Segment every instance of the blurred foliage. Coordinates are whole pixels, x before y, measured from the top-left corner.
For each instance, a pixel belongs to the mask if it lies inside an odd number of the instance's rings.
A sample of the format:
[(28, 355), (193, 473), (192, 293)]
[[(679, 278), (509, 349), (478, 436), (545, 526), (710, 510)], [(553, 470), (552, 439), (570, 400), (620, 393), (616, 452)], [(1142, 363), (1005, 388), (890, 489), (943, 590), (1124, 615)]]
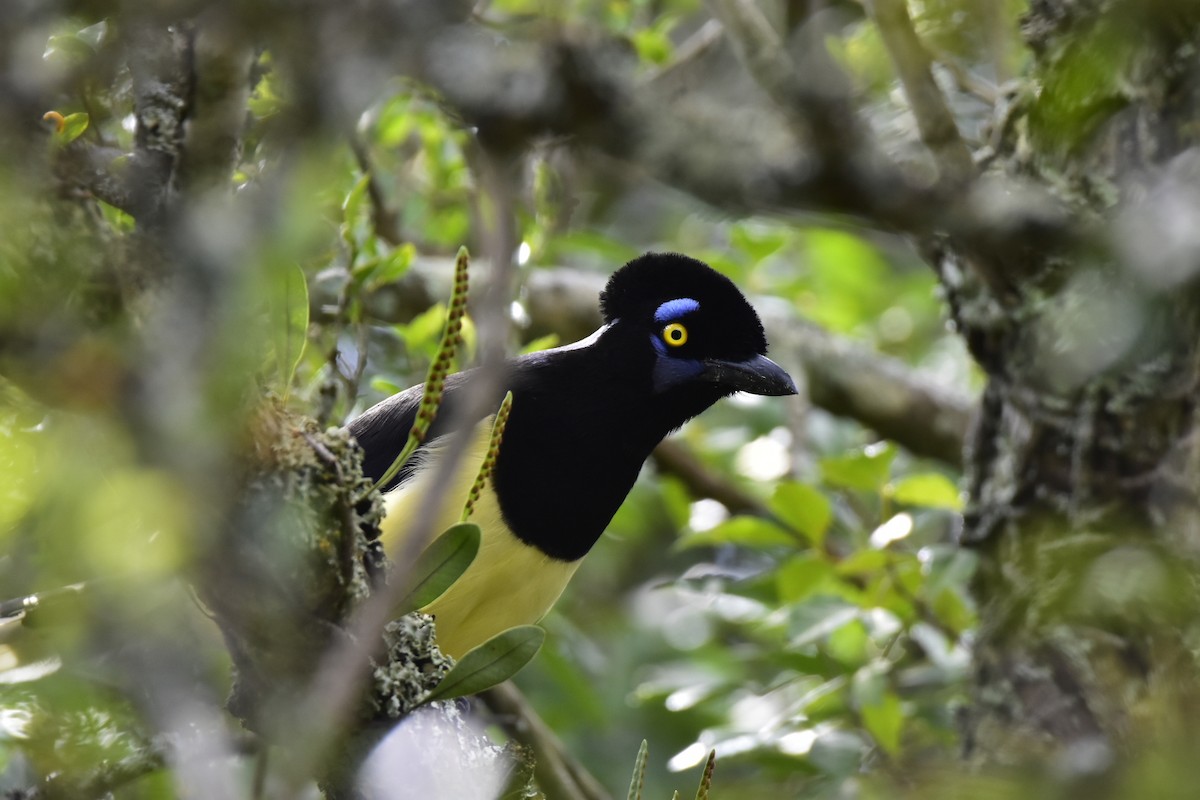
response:
[[(49, 197), (44, 167), (0, 164), (0, 315), (5, 321), (0, 394), (0, 599), (80, 580), (119, 578), (84, 614), (58, 622), (38, 640), (39, 671), (15, 666), (19, 651), (0, 645), (0, 790), (20, 786), (53, 770), (84, 780), (92, 766), (145, 754), (128, 743), (184, 724), (153, 703), (133, 670), (188, 664), (181, 696), (219, 706), (229, 665), (218, 636), (179, 587), (213, 520), (212, 500), (232, 488), (222, 475), (200, 482), (181, 462), (210, 467), (243, 447), (246, 420), (262, 396), (282, 397), (290, 408), (334, 425), (422, 377), (437, 348), (447, 309), (439, 303), (398, 322), (371, 315), (369, 297), (404, 280), (417, 260), (479, 245), (480, 182), (473, 170), (472, 132), (424, 88), (399, 79), (357, 120), (358, 149), (314, 135), (295, 148), (280, 123), (293, 99), (264, 52), (233, 188), (279, 206), (271, 215), (217, 217), (210, 235), (240, 268), (205, 329), (179, 331), (207, 348), (180, 391), (157, 394), (163, 419), (147, 424), (131, 396), (181, 378), (148, 361), (140, 337), (159, 329), (141, 313), (122, 258), (133, 224), (127, 215), (94, 199)], [(955, 754), (954, 717), (961, 697), (974, 612), (967, 590), (974, 559), (953, 545), (960, 476), (878, 441), (853, 422), (759, 398), (738, 398), (713, 409), (679, 434), (706, 465), (762, 501), (773, 517), (731, 516), (717, 501), (692, 497), (677, 478), (648, 469), (547, 625), (548, 644), (518, 682), (571, 752), (619, 795), (639, 740), (670, 756), (647, 763), (644, 797), (669, 797), (673, 771), (695, 769), (714, 748), (720, 761), (713, 797), (846, 796), (870, 769), (883, 780)], [(645, 249), (680, 250), (706, 260), (764, 302), (783, 302), (830, 329), (888, 352), (950, 384), (974, 381), (960, 343), (946, 331), (933, 276), (902, 241), (817, 215), (802, 225), (768, 216), (731, 220), (644, 181), (607, 179), (552, 143), (531, 155), (515, 209), (526, 272), (564, 265), (606, 273)], [(45, 41), (47, 69), (100, 70), (69, 83), (52, 104), (64, 127), (46, 138), (58, 147), (80, 136), (128, 149), (133, 135), (128, 71), (111, 67), (115, 44), (103, 20), (61, 19)], [(676, 49), (706, 18), (699, 0), (494, 0), (484, 18), (500, 30), (553, 20), (602, 27), (628, 41), (646, 73), (672, 61)], [(916, 19), (937, 53), (1010, 75), (1021, 63), (1012, 30), (1017, 3), (941, 0), (918, 5)], [(831, 44), (873, 95), (895, 90), (889, 67), (871, 27), (854, 18)], [(117, 797), (173, 797), (181, 785), (157, 770), (117, 790)], [(379, 201), (394, 213), (394, 240), (381, 233)], [(232, 785), (251, 791), (245, 759), (232, 769)], [(460, 364), (469, 363), (476, 343), (469, 323)], [(150, 440), (173, 430), (165, 455)]]

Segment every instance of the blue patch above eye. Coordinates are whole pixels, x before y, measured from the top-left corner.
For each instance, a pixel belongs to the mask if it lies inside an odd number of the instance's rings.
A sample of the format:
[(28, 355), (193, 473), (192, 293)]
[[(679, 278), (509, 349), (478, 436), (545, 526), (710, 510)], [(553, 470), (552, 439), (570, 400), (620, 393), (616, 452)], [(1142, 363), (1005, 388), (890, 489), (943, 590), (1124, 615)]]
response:
[(691, 312), (699, 310), (700, 306), (699, 302), (693, 299), (684, 297), (667, 301), (659, 306), (654, 312), (654, 320), (659, 323), (675, 320)]

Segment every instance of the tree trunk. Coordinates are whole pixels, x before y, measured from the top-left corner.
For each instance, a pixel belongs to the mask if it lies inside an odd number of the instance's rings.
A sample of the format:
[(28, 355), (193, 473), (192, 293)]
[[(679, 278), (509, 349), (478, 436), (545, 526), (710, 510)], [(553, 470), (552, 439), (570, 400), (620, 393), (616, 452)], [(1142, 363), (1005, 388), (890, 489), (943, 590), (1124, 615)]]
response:
[[(1200, 81), (1196, 9), (1193, 4), (1083, 0), (1033, 0), (1021, 27), (1035, 58), (1034, 85), (1014, 92), (1008, 118), (998, 123), (989, 170), (1047, 187), (1063, 208), (1046, 207), (1047, 228), (1069, 219), (1075, 244), (1045, 249), (1031, 230), (1027, 248), (1004, 253), (943, 242), (933, 253), (958, 328), (987, 376), (987, 387), (966, 457), (969, 496), (962, 539), (982, 556), (975, 591), (981, 609), (972, 706), (965, 718), (966, 752), (977, 763), (1010, 763), (1049, 756), (1077, 766), (1082, 756), (1108, 756), (1193, 728), (1200, 702), (1191, 644), (1195, 637), (1198, 517), (1195, 394), (1198, 380), (1200, 229), (1200, 151), (1194, 149)], [(1023, 205), (1028, 199), (1010, 194), (988, 197), (985, 178), (984, 202)]]

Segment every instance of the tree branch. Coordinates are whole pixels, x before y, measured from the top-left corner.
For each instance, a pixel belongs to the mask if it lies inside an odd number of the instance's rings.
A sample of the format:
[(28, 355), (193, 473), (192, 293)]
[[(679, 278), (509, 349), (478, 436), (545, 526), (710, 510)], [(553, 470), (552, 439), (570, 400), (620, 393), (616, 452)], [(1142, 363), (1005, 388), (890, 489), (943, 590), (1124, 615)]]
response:
[(680, 479), (692, 495), (716, 500), (726, 507), (731, 514), (767, 514), (767, 509), (759, 499), (745, 491), (721, 474), (709, 468), (691, 452), (687, 446), (675, 439), (665, 439), (652, 452), (655, 463), (659, 469)]
[(741, 61), (751, 75), (788, 117), (801, 140), (808, 139), (823, 157), (844, 160), (852, 154), (861, 157), (874, 149), (865, 127), (854, 108), (849, 102), (849, 83), (844, 74), (828, 56), (823, 43), (809, 32), (805, 56), (809, 72), (804, 78), (788, 53), (781, 38), (767, 19), (759, 6), (750, 0), (711, 0), (710, 5), (725, 27)]
[(372, 208), (372, 224), (377, 235), (391, 246), (399, 246), (405, 241), (398, 228), (398, 216), (395, 210), (388, 205), (374, 168), (367, 146), (356, 133), (351, 132), (347, 138), (360, 170), (367, 179), (367, 194)]
[(868, 0), (865, 4), (874, 21), (902, 84), (911, 109), (916, 119), (922, 140), (932, 153), (939, 168), (950, 181), (957, 183), (970, 180), (976, 172), (971, 153), (959, 134), (956, 123), (932, 74), (930, 56), (916, 35), (904, 0)]
[(231, 173), (239, 152), (242, 129), (245, 123), (253, 50), (237, 29), (219, 14), (203, 15), (194, 27), (191, 51), (192, 79), (184, 141), (179, 163), (179, 186), (188, 196), (211, 190), (232, 191)]
[[(761, 314), (771, 342), (771, 356), (788, 367), (804, 369), (812, 404), (836, 415), (852, 418), (917, 454), (961, 466), (963, 442), (975, 401), (965, 394), (939, 385), (931, 377), (918, 374), (902, 362), (835, 335), (797, 316), (792, 310), (768, 308)], [(595, 301), (604, 284), (604, 275), (568, 268), (532, 270), (524, 284), (522, 302), (531, 322), (523, 335), (530, 338), (555, 332), (566, 342), (583, 338), (602, 323)], [(399, 285), (381, 288), (364, 299), (368, 312), (390, 322), (407, 320), (447, 294), (453, 261), (443, 258), (418, 258)], [(666, 455), (655, 455), (660, 465), (677, 472), (691, 487), (730, 506), (750, 510), (756, 503), (716, 477), (695, 474), (668, 448)], [(401, 306), (395, 298), (407, 294), (422, 302)], [(314, 293), (313, 308), (318, 308), (327, 301)]]
[(497, 717), (497, 721), (509, 736), (532, 750), (536, 756), (535, 779), (546, 797), (567, 800), (609, 800), (610, 795), (591, 773), (571, 756), (558, 738), (540, 717), (515, 685), (509, 680), (484, 692), (480, 697)]
[(810, 399), (814, 405), (836, 415), (852, 418), (918, 455), (937, 459), (957, 467), (962, 465), (964, 443), (974, 403), (971, 398), (914, 371), (899, 360), (877, 353), (862, 345), (837, 336), (792, 314), (765, 315), (764, 320), (773, 344), (773, 353), (782, 353), (780, 360), (799, 358), (805, 372)]

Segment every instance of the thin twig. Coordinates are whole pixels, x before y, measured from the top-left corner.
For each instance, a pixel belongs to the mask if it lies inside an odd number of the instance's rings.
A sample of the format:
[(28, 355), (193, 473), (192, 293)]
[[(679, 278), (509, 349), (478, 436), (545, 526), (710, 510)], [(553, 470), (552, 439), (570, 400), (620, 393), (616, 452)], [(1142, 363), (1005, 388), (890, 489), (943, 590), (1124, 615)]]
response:
[(640, 82), (645, 85), (679, 73), (683, 69), (696, 62), (709, 52), (721, 39), (724, 30), (720, 20), (710, 19), (676, 48), (674, 59), (658, 68), (647, 73)]
[(934, 56), (936, 61), (948, 70), (954, 79), (959, 90), (970, 94), (993, 108), (1000, 99), (1000, 90), (997, 85), (975, 74), (965, 67), (952, 57), (944, 54), (938, 54)]
[(496, 721), (510, 737), (531, 749), (536, 757), (535, 778), (540, 788), (548, 798), (562, 798), (566, 800), (610, 800), (610, 795), (599, 782), (585, 767), (572, 757), (555, 734), (540, 717), (516, 686), (509, 681), (489, 689), (480, 696), (483, 701), (496, 716)]
[(970, 180), (976, 172), (970, 150), (960, 136), (957, 126), (931, 71), (931, 58), (917, 36), (907, 10), (906, 0), (868, 0), (866, 6), (874, 21), (902, 84), (911, 109), (916, 119), (922, 140), (932, 153), (939, 166), (950, 180), (964, 182)]
[(372, 223), (377, 236), (393, 246), (399, 246), (405, 241), (399, 230), (397, 213), (388, 204), (381, 187), (369, 152), (360, 137), (352, 133), (349, 138), (350, 145), (360, 169), (367, 178), (367, 192), (372, 210)]

